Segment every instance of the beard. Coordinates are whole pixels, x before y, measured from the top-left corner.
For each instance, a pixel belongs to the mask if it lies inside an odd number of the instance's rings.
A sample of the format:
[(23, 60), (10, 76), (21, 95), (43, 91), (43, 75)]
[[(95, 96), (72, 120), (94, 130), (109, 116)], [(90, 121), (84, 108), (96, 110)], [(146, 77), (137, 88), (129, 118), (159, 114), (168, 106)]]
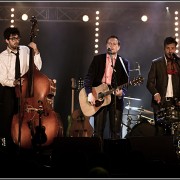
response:
[(166, 58), (170, 60), (173, 60), (174, 58), (172, 54), (173, 53), (167, 53), (169, 54), (165, 54)]
[(8, 47), (12, 50), (17, 50), (19, 46), (19, 43), (15, 43), (13, 44), (8, 44)]

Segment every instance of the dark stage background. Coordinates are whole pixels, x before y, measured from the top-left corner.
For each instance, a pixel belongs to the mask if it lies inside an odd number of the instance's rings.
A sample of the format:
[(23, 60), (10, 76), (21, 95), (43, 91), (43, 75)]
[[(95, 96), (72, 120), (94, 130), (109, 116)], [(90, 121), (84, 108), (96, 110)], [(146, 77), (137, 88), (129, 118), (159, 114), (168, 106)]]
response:
[[(140, 98), (142, 101), (131, 100), (131, 105), (137, 107), (142, 107), (148, 110), (152, 110), (150, 106), (151, 97), (146, 88), (146, 81), (149, 68), (152, 60), (163, 54), (163, 42), (165, 37), (170, 36), (174, 36), (174, 11), (180, 7), (180, 2), (98, 2), (76, 2), (72, 3), (68, 2), (34, 2), (30, 3), (26, 2), (13, 3), (7, 2), (1, 2), (0, 7), (0, 51), (4, 50), (5, 46), (3, 38), (3, 30), (10, 25), (10, 8), (15, 6), (15, 24), (20, 30), (22, 35), (21, 44), (28, 45), (30, 38), (30, 30), (31, 24), (29, 20), (25, 22), (19, 19), (23, 13), (29, 13), (29, 18), (33, 15), (37, 17), (39, 30), (38, 34), (35, 40), (39, 48), (43, 62), (43, 67), (41, 71), (50, 78), (57, 80), (57, 89), (54, 104), (55, 111), (59, 114), (63, 123), (65, 133), (67, 126), (67, 118), (71, 111), (71, 78), (79, 79), (84, 77), (87, 71), (89, 65), (94, 55), (95, 23), (95, 11), (100, 10), (99, 40), (99, 53), (103, 53), (106, 51), (105, 46), (105, 41), (108, 36), (113, 34), (118, 36), (121, 42), (121, 49), (119, 54), (129, 60), (131, 69), (137, 69), (137, 61), (141, 68), (141, 75), (145, 78), (144, 83), (139, 86), (133, 87), (129, 87), (127, 95), (133, 98)], [(90, 21), (85, 23), (81, 19), (83, 14), (89, 15)], [(75, 91), (75, 109), (79, 108), (78, 103), (78, 91)], [(148, 21), (143, 23), (140, 19), (143, 14), (147, 14), (149, 18)], [(129, 74), (131, 79), (138, 75), (138, 71), (133, 71)], [(170, 6), (170, 14), (166, 13), (166, 6)], [(57, 9), (60, 9), (59, 14), (55, 13)], [(125, 114), (124, 119), (125, 123), (127, 118)], [(133, 114), (137, 114), (137, 112), (132, 111)], [(124, 103), (128, 103), (127, 98)]]

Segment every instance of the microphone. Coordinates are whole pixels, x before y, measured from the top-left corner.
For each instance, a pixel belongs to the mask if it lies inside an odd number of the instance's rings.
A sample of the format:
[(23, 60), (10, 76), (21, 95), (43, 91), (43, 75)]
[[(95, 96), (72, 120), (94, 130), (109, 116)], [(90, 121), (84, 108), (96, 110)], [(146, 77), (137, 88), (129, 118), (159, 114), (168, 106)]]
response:
[(180, 57), (176, 56), (178, 55), (174, 53), (172, 53), (173, 58), (176, 60), (180, 60)]
[(108, 48), (107, 51), (108, 54), (112, 54), (112, 52), (111, 48)]

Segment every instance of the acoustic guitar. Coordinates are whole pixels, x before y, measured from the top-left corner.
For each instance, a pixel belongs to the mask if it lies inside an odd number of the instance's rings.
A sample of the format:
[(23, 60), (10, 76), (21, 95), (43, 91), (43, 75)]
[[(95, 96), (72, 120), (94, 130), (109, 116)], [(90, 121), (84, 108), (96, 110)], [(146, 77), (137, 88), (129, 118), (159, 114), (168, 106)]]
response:
[[(114, 93), (115, 89), (114, 88), (110, 89), (109, 89), (108, 85), (103, 83), (104, 84), (98, 85), (100, 86), (94, 87), (92, 88), (92, 92), (96, 100), (95, 102), (95, 106), (93, 106), (88, 102), (87, 95), (85, 91), (85, 88), (82, 88), (79, 93), (79, 99), (80, 107), (84, 115), (88, 117), (92, 116), (101, 108), (106, 105), (110, 104), (111, 100), (111, 94)], [(144, 78), (140, 76), (138, 76), (138, 77), (131, 81), (127, 83), (121, 85), (116, 88), (121, 89), (124, 87), (131, 86), (129, 85), (135, 86), (143, 82)]]
[(85, 117), (80, 108), (80, 106), (78, 109), (74, 110), (74, 104), (75, 94), (75, 90), (79, 91), (78, 92), (83, 88), (84, 84), (82, 79), (81, 78), (78, 80), (78, 84), (77, 86), (77, 81), (73, 78), (71, 78), (72, 86), (72, 91), (71, 108), (71, 116), (68, 116), (68, 121), (67, 136), (72, 137), (91, 137), (93, 134), (93, 128), (89, 122), (90, 118), (86, 116)]

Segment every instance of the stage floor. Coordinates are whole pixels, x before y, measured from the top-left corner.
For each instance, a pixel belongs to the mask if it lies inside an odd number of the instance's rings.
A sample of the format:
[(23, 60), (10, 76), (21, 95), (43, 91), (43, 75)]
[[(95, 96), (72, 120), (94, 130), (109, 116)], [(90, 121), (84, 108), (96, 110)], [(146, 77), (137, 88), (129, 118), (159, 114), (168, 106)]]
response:
[(53, 144), (47, 147), (42, 147), (37, 150), (31, 149), (22, 149), (16, 146), (10, 150), (3, 147), (0, 150), (0, 163), (1, 173), (0, 178), (92, 178), (90, 177), (97, 178), (178, 178), (180, 166), (179, 159), (176, 149), (173, 142), (173, 137), (169, 136), (155, 137), (133, 137), (113, 140), (111, 139), (104, 139), (102, 142), (99, 138), (91, 137), (61, 137), (55, 138)]

